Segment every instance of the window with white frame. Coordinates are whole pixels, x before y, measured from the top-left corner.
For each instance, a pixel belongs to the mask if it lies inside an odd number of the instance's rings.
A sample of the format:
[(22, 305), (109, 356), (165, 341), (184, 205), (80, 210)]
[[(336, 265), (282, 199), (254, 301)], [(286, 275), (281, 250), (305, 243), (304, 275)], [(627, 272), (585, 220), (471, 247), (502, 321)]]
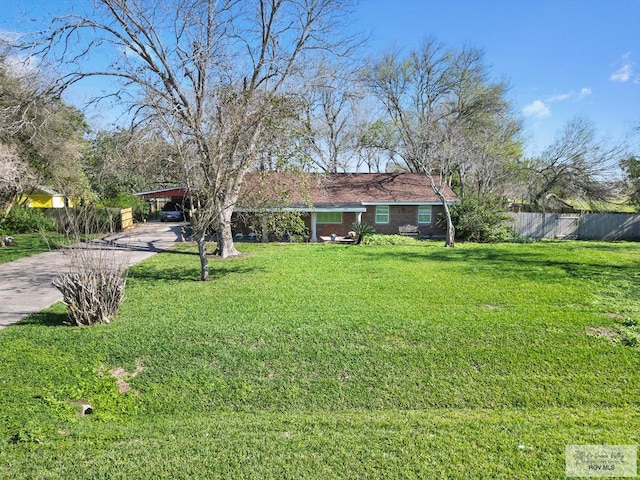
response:
[(418, 223), (423, 224), (430, 224), (432, 221), (432, 206), (428, 205), (422, 205), (418, 207)]
[(317, 212), (317, 223), (322, 224), (342, 224), (342, 212)]
[(378, 224), (388, 224), (389, 222), (389, 206), (387, 205), (379, 205), (377, 206), (376, 207), (375, 218), (375, 222)]

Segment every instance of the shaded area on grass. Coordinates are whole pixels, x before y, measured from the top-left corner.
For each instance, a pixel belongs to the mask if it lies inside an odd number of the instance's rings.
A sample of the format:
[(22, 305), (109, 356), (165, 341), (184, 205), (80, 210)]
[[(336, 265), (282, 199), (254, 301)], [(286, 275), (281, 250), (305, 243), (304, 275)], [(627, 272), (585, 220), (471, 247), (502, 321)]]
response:
[[(536, 282), (545, 283), (571, 283), (575, 281), (584, 281), (591, 285), (606, 289), (610, 288), (615, 284), (625, 291), (625, 296), (630, 299), (640, 298), (640, 262), (632, 255), (620, 263), (618, 254), (623, 253), (626, 248), (635, 248), (638, 244), (628, 243), (576, 242), (540, 242), (535, 244), (514, 246), (510, 244), (487, 245), (469, 244), (462, 244), (456, 249), (433, 248), (425, 249), (410, 249), (399, 251), (381, 253), (391, 260), (403, 262), (440, 262), (448, 264), (457, 263), (456, 270), (462, 270), (471, 275), (485, 275), (511, 279), (518, 281), (535, 277)], [(375, 250), (362, 250), (357, 253), (372, 260), (382, 254)]]
[[(612, 272), (633, 275), (638, 274), (639, 264), (631, 258), (623, 264), (618, 264), (616, 260), (608, 259), (606, 253), (613, 254), (623, 252), (626, 245), (635, 245), (620, 243), (611, 245), (600, 243), (594, 245), (587, 242), (580, 242), (578, 248), (573, 244), (563, 243), (542, 242), (534, 245), (494, 244), (489, 245), (471, 244), (462, 244), (456, 249), (432, 248), (398, 249), (400, 251), (389, 251), (381, 252), (377, 249), (359, 249), (358, 253), (372, 257), (385, 256), (390, 259), (411, 262), (421, 261), (456, 262), (465, 262), (468, 269), (482, 268), (498, 270), (507, 274), (517, 274), (535, 269), (545, 269), (549, 267), (557, 267), (571, 276), (580, 279), (592, 279), (594, 275), (611, 275)], [(585, 253), (589, 250), (596, 250), (599, 255), (595, 258)]]
[[(151, 283), (159, 280), (168, 281), (199, 281), (200, 275), (200, 263), (197, 251), (191, 250), (195, 247), (187, 245), (176, 249), (164, 251), (140, 265), (132, 267), (129, 272), (129, 277), (135, 281)], [(241, 258), (232, 258), (221, 261), (209, 260), (210, 276), (211, 282), (233, 274), (249, 276), (260, 271), (264, 271), (264, 268), (254, 266), (244, 265)], [(166, 261), (167, 257), (176, 257), (170, 261)]]
[(31, 315), (17, 323), (10, 325), (10, 328), (24, 326), (46, 326), (50, 327), (67, 326), (71, 325), (69, 317), (66, 312), (59, 312), (48, 309)]

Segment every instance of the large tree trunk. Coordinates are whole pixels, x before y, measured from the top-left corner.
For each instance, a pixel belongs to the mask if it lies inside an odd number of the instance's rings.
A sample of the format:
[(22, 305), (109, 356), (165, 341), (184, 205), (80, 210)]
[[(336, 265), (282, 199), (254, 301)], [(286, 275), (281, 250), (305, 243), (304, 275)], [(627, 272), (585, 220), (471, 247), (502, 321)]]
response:
[(8, 196), (4, 199), (0, 205), (0, 217), (8, 215), (17, 201), (17, 195), (11, 195), (10, 197)]
[(455, 228), (452, 222), (449, 208), (443, 195), (440, 195), (445, 212), (447, 227), (445, 243), (445, 247), (452, 248), (455, 246)]
[(452, 221), (450, 211), (445, 197), (442, 191), (443, 189), (442, 183), (443, 179), (442, 174), (440, 177), (441, 186), (436, 185), (435, 181), (433, 177), (430, 173), (425, 173), (429, 179), (431, 187), (433, 191), (440, 199), (444, 208), (447, 225), (446, 235), (445, 242), (445, 247), (449, 248), (453, 248), (455, 245), (455, 228)]
[(206, 249), (206, 244), (205, 237), (204, 233), (199, 236), (197, 241), (198, 247), (198, 252), (200, 260), (201, 266), (201, 272), (200, 281), (208, 281), (209, 277), (209, 270), (207, 254)]
[(231, 226), (231, 219), (233, 211), (233, 207), (227, 207), (223, 207), (218, 210), (217, 244), (218, 246), (216, 254), (224, 258), (240, 255), (240, 252), (235, 248)]

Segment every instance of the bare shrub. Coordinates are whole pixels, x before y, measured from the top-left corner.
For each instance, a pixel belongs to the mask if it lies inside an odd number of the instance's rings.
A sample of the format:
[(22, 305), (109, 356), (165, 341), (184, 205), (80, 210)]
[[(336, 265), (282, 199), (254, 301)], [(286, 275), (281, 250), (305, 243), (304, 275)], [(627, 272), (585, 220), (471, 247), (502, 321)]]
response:
[(52, 284), (63, 294), (63, 303), (67, 306), (70, 319), (76, 326), (87, 326), (99, 323), (109, 323), (116, 315), (125, 297), (125, 289), (129, 266), (128, 247), (101, 239), (90, 239), (104, 231), (108, 231), (109, 225), (102, 225), (94, 209), (82, 208), (68, 215), (68, 233), (73, 240), (69, 249), (69, 272), (61, 274)]
[(70, 319), (76, 326), (89, 325), (97, 323), (109, 323), (111, 318), (115, 317), (124, 299), (126, 279), (126, 271), (104, 271), (99, 268), (93, 271), (75, 272), (63, 274), (53, 281), (53, 285), (63, 294), (63, 301), (67, 307)]

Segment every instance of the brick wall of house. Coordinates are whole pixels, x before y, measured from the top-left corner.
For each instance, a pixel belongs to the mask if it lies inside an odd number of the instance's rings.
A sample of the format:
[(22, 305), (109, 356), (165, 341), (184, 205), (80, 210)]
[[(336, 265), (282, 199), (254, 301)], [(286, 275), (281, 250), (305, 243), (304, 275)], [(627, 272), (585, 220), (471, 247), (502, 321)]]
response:
[[(362, 214), (362, 222), (373, 226), (376, 232), (382, 234), (398, 234), (400, 225), (418, 225), (421, 237), (444, 237), (446, 232), (446, 223), (443, 218), (443, 207), (435, 205), (432, 208), (432, 224), (418, 224), (418, 206), (400, 206), (394, 205), (389, 208), (389, 224), (375, 224), (375, 206), (367, 206), (367, 211)], [(338, 236), (344, 236), (351, 230), (357, 214), (344, 212), (342, 216), (342, 224), (326, 224), (318, 223), (316, 231), (318, 236), (328, 237), (334, 234)], [(234, 233), (241, 232), (248, 236), (249, 229), (239, 221), (234, 213)], [(306, 213), (303, 217), (308, 231), (311, 232), (311, 222), (310, 215)]]
[(444, 236), (446, 232), (446, 222), (440, 217), (444, 215), (444, 210), (442, 206), (432, 205), (431, 224), (418, 224), (418, 206), (400, 206), (392, 205), (389, 210), (389, 224), (376, 224), (375, 219), (376, 206), (368, 206), (366, 211), (362, 216), (362, 221), (371, 225), (375, 228), (376, 233), (387, 234), (398, 234), (400, 226), (409, 224), (412, 225), (418, 225), (421, 236), (432, 236), (437, 237)]

